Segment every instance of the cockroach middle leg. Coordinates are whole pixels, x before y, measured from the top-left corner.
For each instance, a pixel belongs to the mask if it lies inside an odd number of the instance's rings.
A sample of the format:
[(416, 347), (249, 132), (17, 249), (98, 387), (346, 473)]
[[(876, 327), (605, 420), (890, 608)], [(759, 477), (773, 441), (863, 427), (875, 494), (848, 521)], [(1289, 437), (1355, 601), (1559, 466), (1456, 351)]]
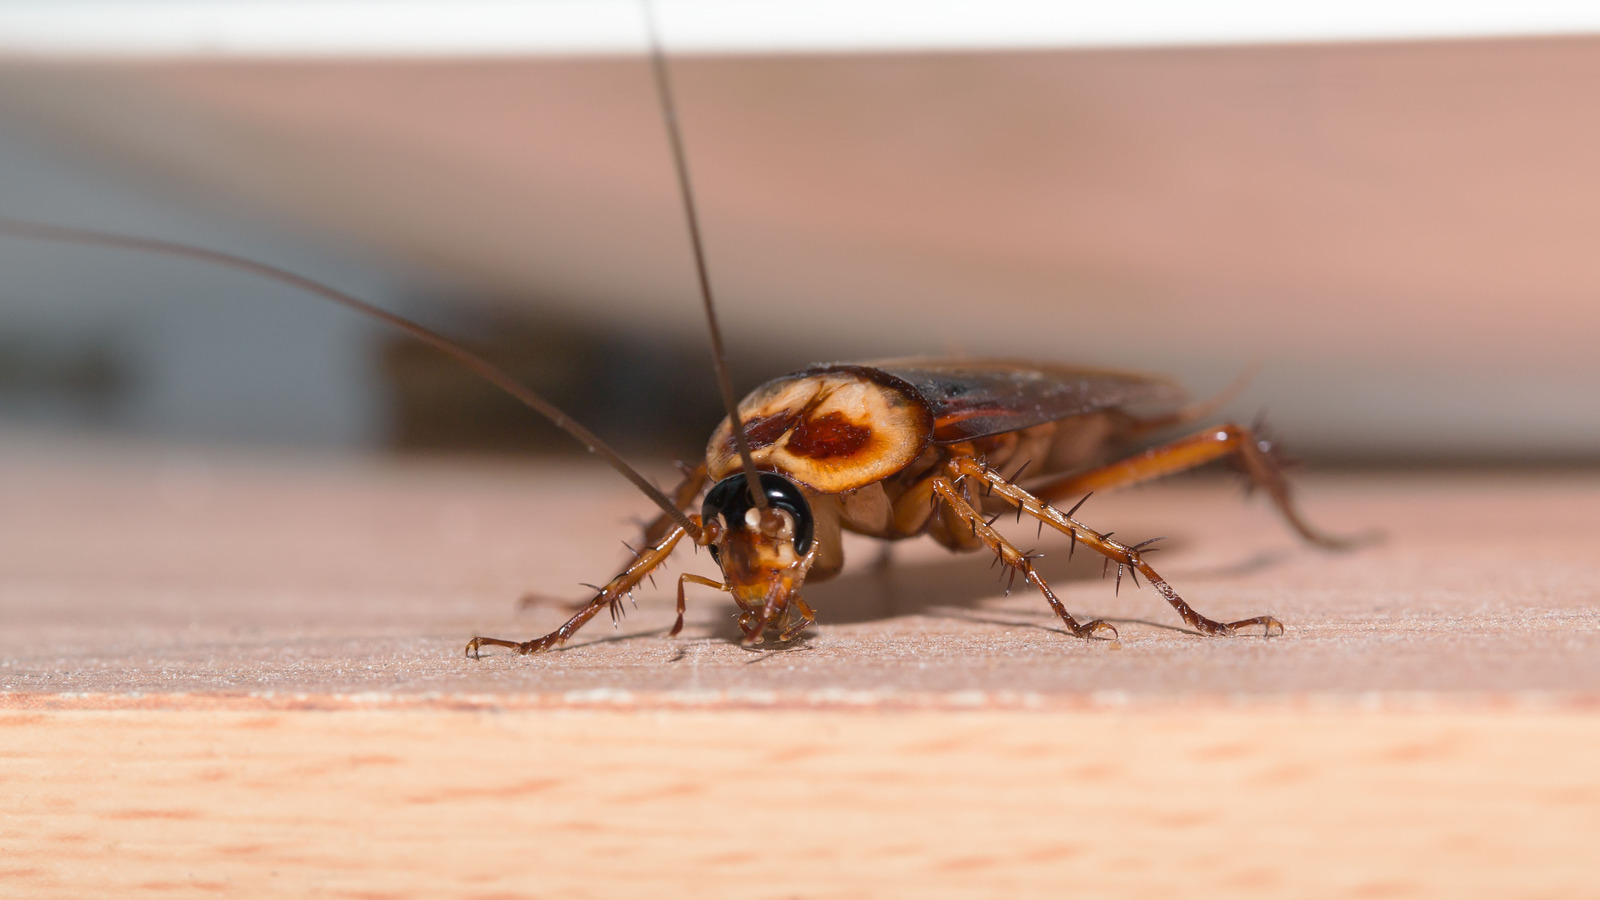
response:
[(1089, 638), (1103, 632), (1105, 637), (1116, 640), (1117, 630), (1111, 624), (1097, 619), (1081, 625), (1069, 613), (1034, 567), (1031, 556), (1020, 551), (993, 528), (978, 510), (971, 505), (955, 484), (961, 473), (953, 470), (950, 475), (936, 475), (931, 480), (933, 490), (950, 513), (961, 521), (969, 533), (995, 553), (1000, 562), (1015, 572), (1019, 572), (1040, 591), (1071, 634), (1078, 637)]
[(1102, 467), (1057, 478), (1032, 488), (1032, 494), (1048, 503), (1094, 491), (1132, 485), (1194, 468), (1224, 457), (1233, 456), (1238, 459), (1254, 486), (1265, 490), (1287, 523), (1308, 542), (1328, 549), (1341, 549), (1351, 547), (1358, 540), (1332, 536), (1315, 529), (1301, 516), (1293, 502), (1287, 480), (1283, 476), (1281, 463), (1272, 455), (1271, 446), (1252, 430), (1235, 423), (1226, 423), (1144, 451)]
[(1056, 509), (1033, 494), (1013, 484), (1000, 473), (971, 457), (958, 456), (951, 459), (946, 465), (952, 475), (981, 479), (991, 486), (993, 493), (1020, 507), (1023, 512), (1067, 535), (1074, 541), (1094, 550), (1116, 565), (1119, 582), (1125, 570), (1137, 581), (1137, 575), (1142, 575), (1179, 614), (1190, 627), (1209, 635), (1231, 635), (1249, 627), (1260, 626), (1267, 637), (1283, 634), (1283, 625), (1273, 616), (1259, 616), (1226, 623), (1207, 618), (1192, 607), (1147, 563), (1140, 551), (1146, 544), (1126, 545), (1096, 531), (1071, 516)]
[[(476, 659), (482, 646), (497, 646), (515, 649), (520, 655), (544, 651), (561, 644), (603, 609), (613, 608), (613, 617), (618, 614), (616, 609), (623, 599), (669, 556), (678, 542), (687, 533), (683, 527), (677, 526), (672, 529), (655, 544), (642, 550), (628, 567), (597, 592), (589, 602), (558, 629), (542, 637), (522, 642), (475, 636), (466, 645), (465, 654)], [(680, 626), (682, 612), (680, 589)]]

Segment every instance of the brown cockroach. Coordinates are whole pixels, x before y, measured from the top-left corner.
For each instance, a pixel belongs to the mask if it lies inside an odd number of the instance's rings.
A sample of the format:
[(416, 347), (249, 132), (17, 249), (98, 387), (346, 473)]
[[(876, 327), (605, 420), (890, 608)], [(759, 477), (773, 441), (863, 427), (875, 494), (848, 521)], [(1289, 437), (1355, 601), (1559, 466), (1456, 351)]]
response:
[[(1020, 550), (993, 527), (1008, 510), (1055, 529), (1116, 564), (1116, 578), (1144, 576), (1191, 628), (1215, 636), (1259, 626), (1266, 635), (1280, 634), (1284, 626), (1271, 615), (1221, 623), (1196, 611), (1149, 565), (1144, 553), (1158, 538), (1129, 545), (1076, 519), (1082, 500), (1064, 512), (1051, 501), (1152, 479), (1230, 456), (1239, 461), (1256, 486), (1264, 488), (1291, 526), (1312, 543), (1334, 548), (1345, 543), (1312, 529), (1297, 513), (1269, 443), (1237, 423), (1219, 425), (1106, 465), (1085, 467), (1106, 448), (1194, 417), (1211, 406), (1206, 403), (1141, 420), (1123, 407), (1177, 397), (1175, 385), (1153, 376), (1009, 360), (907, 359), (873, 363), (820, 365), (772, 380), (750, 393), (712, 435), (704, 462), (690, 470), (673, 494), (683, 511), (705, 492), (698, 516), (663, 515), (650, 525), (635, 559), (562, 626), (544, 637), (522, 642), (475, 636), (466, 651), (501, 645), (528, 654), (558, 646), (602, 610), (616, 606), (686, 538), (710, 549), (724, 580), (681, 574), (673, 636), (683, 628), (686, 584), (728, 591), (740, 608), (739, 624), (747, 644), (760, 644), (770, 628), (785, 642), (814, 622), (814, 612), (800, 595), (801, 584), (834, 576), (843, 567), (842, 530), (891, 541), (927, 534), (953, 551), (989, 550), (1010, 572), (1037, 587), (1071, 635), (1116, 637), (1116, 628), (1102, 619), (1081, 623), (1069, 613), (1034, 567), (1035, 556)], [(764, 506), (753, 501), (745, 473), (757, 471)], [(735, 439), (735, 419), (742, 420), (752, 465)]]
[[(1115, 638), (1116, 627), (1101, 619), (1079, 623), (1036, 570), (1036, 555), (1020, 550), (993, 526), (1008, 511), (1054, 529), (1116, 565), (1116, 578), (1143, 576), (1191, 628), (1207, 635), (1229, 635), (1258, 627), (1265, 636), (1282, 634), (1283, 624), (1269, 614), (1223, 623), (1197, 612), (1151, 567), (1145, 555), (1158, 538), (1126, 545), (1075, 517), (1089, 493), (1143, 482), (1227, 457), (1236, 460), (1300, 536), (1323, 547), (1347, 544), (1311, 528), (1296, 511), (1271, 444), (1250, 428), (1224, 423), (1107, 464), (1094, 464), (1114, 449), (1155, 431), (1203, 417), (1215, 404), (1177, 405), (1182, 395), (1172, 382), (1159, 376), (1016, 360), (924, 358), (816, 366), (771, 380), (736, 403), (724, 356), (666, 62), (652, 20), (650, 59), (679, 183), (726, 417), (712, 434), (704, 457), (669, 495), (659, 489), (580, 423), (485, 359), (416, 323), (314, 280), (253, 260), (186, 244), (68, 227), (0, 219), (0, 234), (167, 254), (234, 268), (285, 283), (401, 329), (444, 352), (568, 432), (627, 478), (661, 509), (629, 564), (552, 633), (526, 641), (474, 636), (465, 651), (475, 658), (485, 646), (507, 647), (525, 655), (559, 646), (604, 609), (617, 616), (624, 599), (686, 539), (709, 550), (723, 579), (683, 573), (678, 581), (675, 637), (684, 625), (687, 585), (696, 584), (732, 594), (745, 644), (761, 644), (769, 631), (788, 642), (816, 620), (800, 587), (836, 575), (843, 566), (842, 531), (893, 542), (926, 534), (953, 551), (988, 550), (1005, 569), (1037, 588), (1072, 636)], [(1139, 418), (1128, 408), (1166, 403), (1171, 412)], [(1076, 505), (1062, 512), (1053, 503), (1081, 495)]]

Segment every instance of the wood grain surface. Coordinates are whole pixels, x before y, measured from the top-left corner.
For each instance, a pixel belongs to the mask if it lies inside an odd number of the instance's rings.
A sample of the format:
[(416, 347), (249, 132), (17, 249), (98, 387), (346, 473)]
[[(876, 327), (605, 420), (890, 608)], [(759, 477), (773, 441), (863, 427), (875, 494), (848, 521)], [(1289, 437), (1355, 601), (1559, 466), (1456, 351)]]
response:
[[(1600, 480), (1593, 472), (1324, 474), (1299, 479), (1308, 515), (1332, 531), (1385, 530), (1385, 541), (1349, 554), (1301, 548), (1260, 502), (1240, 503), (1233, 481), (1200, 478), (1094, 498), (1083, 517), (1124, 537), (1170, 536), (1156, 563), (1193, 604), (1217, 617), (1272, 612), (1289, 626), (1283, 639), (1206, 640), (1187, 632), (1151, 592), (1099, 581), (1099, 566), (1044, 538), (1045, 571), (1074, 612), (1115, 620), (1121, 640), (1083, 643), (1059, 634), (1043, 601), (1024, 591), (1005, 598), (983, 558), (906, 544), (881, 568), (869, 543), (852, 543), (846, 575), (809, 591), (821, 624), (797, 647), (757, 653), (736, 646), (725, 599), (693, 593), (685, 636), (668, 640), (671, 580), (645, 594), (618, 630), (597, 622), (558, 654), (462, 658), (472, 633), (530, 637), (561, 620), (548, 604), (519, 612), (515, 601), (528, 589), (571, 600), (615, 567), (642, 506), (613, 475), (584, 465), (378, 461), (7, 439), (0, 464), (0, 896), (55, 897), (218, 894), (369, 897), (798, 896), (1600, 896), (1589, 847), (1600, 830), (1600, 554)], [(710, 561), (686, 554), (671, 571), (710, 571)]]
[(568, 712), (377, 711), (274, 713), (181, 711), (0, 714), (7, 813), (0, 839), (0, 892), (10, 896), (587, 897), (591, 896), (830, 897), (903, 896), (1582, 897), (1600, 888), (1587, 846), (1600, 828), (1599, 718), (1589, 713), (1391, 713), (1165, 710), (1127, 713)]

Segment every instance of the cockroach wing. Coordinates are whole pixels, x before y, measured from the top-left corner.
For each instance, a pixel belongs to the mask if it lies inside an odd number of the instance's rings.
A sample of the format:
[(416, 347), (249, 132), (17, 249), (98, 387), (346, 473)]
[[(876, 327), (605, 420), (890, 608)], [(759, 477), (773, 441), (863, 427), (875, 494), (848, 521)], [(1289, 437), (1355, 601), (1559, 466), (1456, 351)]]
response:
[[(822, 365), (775, 379), (755, 389), (738, 404), (756, 468), (776, 472), (816, 492), (830, 494), (859, 489), (893, 475), (917, 459), (930, 443), (933, 421), (928, 409), (911, 385), (870, 367), (850, 365)], [(729, 419), (725, 418), (712, 435), (707, 448), (707, 469), (712, 478), (720, 480), (741, 469)]]
[(1185, 392), (1171, 381), (1153, 375), (1012, 360), (911, 358), (864, 363), (914, 387), (934, 417), (933, 442), (956, 443), (1022, 429), (1091, 412), (1142, 404), (1175, 404), (1183, 401)]

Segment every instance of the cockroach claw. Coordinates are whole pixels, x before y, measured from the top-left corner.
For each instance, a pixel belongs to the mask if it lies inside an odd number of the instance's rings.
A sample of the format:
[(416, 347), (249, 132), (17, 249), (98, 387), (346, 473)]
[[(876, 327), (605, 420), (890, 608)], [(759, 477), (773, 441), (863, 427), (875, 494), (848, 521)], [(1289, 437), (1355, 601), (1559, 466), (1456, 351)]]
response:
[[(1100, 618), (1081, 625), (1071, 632), (1076, 637), (1087, 639), (1100, 639), (1112, 641), (1120, 640), (1119, 631), (1110, 623)], [(1100, 635), (1099, 632), (1108, 632), (1108, 635)]]
[(1260, 637), (1267, 639), (1282, 637), (1285, 633), (1285, 629), (1282, 623), (1273, 616), (1262, 616), (1229, 624), (1225, 626), (1227, 634), (1231, 636), (1240, 634), (1243, 629), (1259, 625), (1264, 629)]

